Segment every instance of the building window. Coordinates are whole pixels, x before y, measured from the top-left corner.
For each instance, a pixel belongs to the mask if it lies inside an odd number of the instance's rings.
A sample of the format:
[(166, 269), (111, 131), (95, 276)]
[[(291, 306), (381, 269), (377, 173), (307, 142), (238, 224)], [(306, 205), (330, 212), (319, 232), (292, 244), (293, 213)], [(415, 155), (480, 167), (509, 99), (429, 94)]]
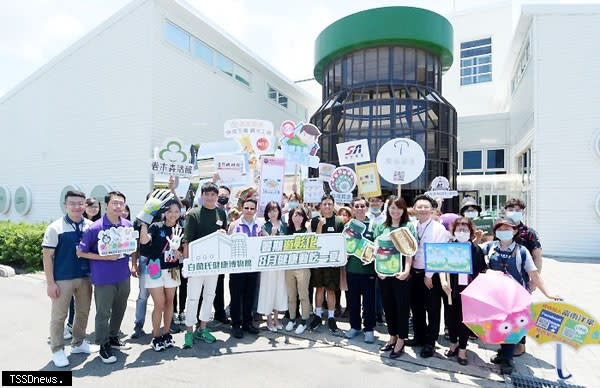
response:
[(175, 25), (169, 22), (165, 22), (165, 33), (167, 41), (173, 45), (186, 52), (189, 52), (190, 44), (190, 36), (187, 32)]
[(504, 154), (505, 154), (503, 149), (498, 149), (496, 150), (487, 150), (487, 169), (504, 169)]
[(478, 40), (461, 43), (461, 50), (460, 54), (461, 62), (461, 85), (466, 85), (492, 81), (492, 51), (491, 38), (487, 38)]
[[(288, 108), (288, 101), (290, 101), (287, 96), (281, 93), (281, 92), (269, 85), (268, 86), (268, 92), (267, 94), (269, 99), (281, 106), (281, 107)], [(295, 106), (295, 103), (291, 104)]]
[(234, 68), (235, 74), (235, 79), (240, 82), (246, 85), (246, 86), (250, 86), (250, 77), (251, 75), (249, 71), (242, 67), (236, 64)]
[(482, 151), (463, 151), (463, 170), (478, 170), (482, 169)]
[(196, 58), (200, 59), (205, 63), (212, 66), (213, 64), (213, 50), (208, 46), (196, 38), (192, 38), (192, 55)]
[(228, 58), (219, 53), (216, 53), (215, 58), (215, 63), (216, 67), (224, 73), (230, 76), (233, 76), (233, 62)]
[(528, 65), (531, 55), (531, 48), (530, 39), (528, 38), (524, 44), (519, 55), (516, 68), (513, 75), (511, 82), (511, 92), (514, 93), (523, 77)]

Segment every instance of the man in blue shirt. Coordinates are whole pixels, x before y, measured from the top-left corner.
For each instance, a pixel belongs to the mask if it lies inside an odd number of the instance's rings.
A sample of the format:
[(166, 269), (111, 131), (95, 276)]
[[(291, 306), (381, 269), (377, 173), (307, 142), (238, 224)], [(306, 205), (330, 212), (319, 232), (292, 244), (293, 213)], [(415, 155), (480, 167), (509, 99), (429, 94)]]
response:
[(71, 353), (90, 353), (99, 351), (99, 346), (89, 344), (85, 339), (92, 291), (89, 275), (89, 266), (86, 260), (79, 259), (76, 254), (76, 247), (80, 240), (83, 233), (92, 222), (83, 217), (86, 195), (79, 191), (67, 191), (64, 200), (66, 215), (51, 223), (46, 229), (42, 243), (43, 263), (47, 284), (47, 294), (52, 302), (50, 328), (50, 343), (55, 366), (64, 367), (68, 365), (69, 361), (64, 351), (64, 341), (63, 330), (68, 311), (71, 298), (75, 298), (75, 313)]

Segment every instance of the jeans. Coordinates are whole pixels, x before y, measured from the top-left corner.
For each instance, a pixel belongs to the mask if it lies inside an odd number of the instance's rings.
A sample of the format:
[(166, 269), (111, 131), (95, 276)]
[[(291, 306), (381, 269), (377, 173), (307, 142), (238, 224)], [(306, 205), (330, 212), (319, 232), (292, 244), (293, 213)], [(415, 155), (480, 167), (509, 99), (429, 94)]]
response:
[(149, 295), (149, 291), (145, 287), (145, 275), (146, 271), (148, 258), (144, 256), (139, 257), (138, 267), (139, 293), (136, 301), (135, 320), (134, 325), (141, 328), (144, 326), (146, 314), (147, 306), (147, 302)]

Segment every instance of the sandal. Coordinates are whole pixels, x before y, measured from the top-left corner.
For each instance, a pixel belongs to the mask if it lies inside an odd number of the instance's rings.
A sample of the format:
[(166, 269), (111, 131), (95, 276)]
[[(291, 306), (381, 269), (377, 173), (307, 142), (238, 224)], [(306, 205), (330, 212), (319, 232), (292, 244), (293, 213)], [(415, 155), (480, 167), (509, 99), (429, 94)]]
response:
[(392, 343), (387, 343), (379, 349), (380, 351), (385, 352), (392, 350), (395, 348), (396, 342)]

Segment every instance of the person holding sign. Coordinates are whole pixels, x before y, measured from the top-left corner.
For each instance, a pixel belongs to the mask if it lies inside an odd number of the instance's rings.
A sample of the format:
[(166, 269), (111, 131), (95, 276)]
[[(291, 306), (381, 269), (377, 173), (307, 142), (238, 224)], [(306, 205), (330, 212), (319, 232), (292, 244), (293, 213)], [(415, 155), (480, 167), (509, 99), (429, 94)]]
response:
[[(391, 350), (390, 358), (396, 358), (402, 355), (405, 345), (405, 341), (408, 337), (409, 315), (410, 287), (413, 280), (411, 278), (411, 271), (413, 258), (402, 255), (402, 266), (403, 270), (392, 277), (381, 277), (380, 287), (381, 287), (383, 307), (386, 316), (388, 331), (390, 337), (385, 345), (379, 349), (386, 352)], [(416, 231), (413, 224), (409, 222), (409, 218), (407, 208), (407, 204), (403, 198), (392, 196), (387, 201), (387, 206), (386, 217), (384, 223), (376, 225), (373, 231), (374, 238), (388, 234), (400, 227), (407, 227), (412, 234), (416, 237)]]
[[(144, 275), (144, 283), (154, 302), (154, 308), (152, 314), (153, 337), (151, 346), (154, 351), (161, 351), (175, 345), (169, 330), (173, 316), (173, 302), (176, 289), (180, 284), (179, 260), (183, 257), (179, 250), (183, 231), (177, 223), (181, 214), (179, 203), (171, 203), (164, 214), (164, 222), (153, 223), (149, 226), (142, 222), (140, 233), (140, 244), (146, 246), (146, 254), (148, 258), (148, 263)], [(161, 333), (161, 321), (163, 322), (165, 333)]]
[[(361, 303), (362, 305), (362, 317), (364, 324), (364, 341), (367, 343), (374, 343), (374, 330), (376, 322), (375, 299), (375, 289), (376, 275), (374, 267), (374, 261), (364, 266), (361, 259), (353, 255), (349, 255), (346, 268), (348, 289), (347, 296), (347, 309), (349, 310), (350, 330), (345, 333), (347, 339), (353, 338), (361, 334)], [(353, 198), (351, 205), (354, 210), (354, 218), (366, 225), (361, 236), (373, 242), (373, 234), (371, 230), (369, 218), (367, 216), (367, 202), (365, 198), (361, 197)]]
[(459, 217), (451, 224), (449, 229), (453, 236), (454, 241), (461, 243), (467, 243), (471, 245), (472, 274), (449, 274), (449, 283), (445, 281), (445, 277), (441, 279), (442, 288), (447, 294), (451, 295), (452, 303), (447, 306), (448, 310), (448, 325), (450, 341), (451, 342), (448, 350), (445, 354), (448, 358), (456, 356), (459, 364), (463, 365), (467, 365), (468, 361), (466, 353), (466, 347), (471, 331), (463, 322), (462, 311), (462, 302), (460, 294), (475, 278), (479, 273), (483, 273), (487, 268), (482, 250), (478, 245), (472, 242), (475, 237), (476, 229), (470, 218), (464, 217)]
[[(110, 238), (108, 232), (113, 228), (129, 228), (133, 231), (131, 222), (121, 217), (125, 206), (126, 196), (118, 191), (111, 191), (105, 196), (106, 212), (102, 218), (96, 221), (84, 232), (80, 243), (77, 247), (77, 255), (81, 258), (88, 259), (90, 264), (91, 280), (94, 287), (94, 295), (96, 307), (95, 329), (96, 343), (101, 346), (99, 354), (102, 362), (109, 364), (117, 361), (117, 357), (112, 354), (112, 349), (130, 349), (130, 345), (123, 342), (118, 336), (127, 305), (127, 301), (130, 291), (130, 270), (129, 265), (130, 255), (126, 253), (120, 253), (104, 255), (99, 255), (99, 244)], [(105, 235), (99, 242), (99, 235)], [(131, 243), (134, 241), (123, 241)]]
[[(328, 329), (333, 332), (337, 331), (337, 325), (334, 316), (335, 312), (336, 300), (335, 292), (339, 289), (340, 271), (340, 267), (326, 267), (324, 268), (314, 268), (311, 272), (311, 286), (316, 287), (315, 300), (315, 315), (310, 325), (310, 329), (314, 330), (322, 324), (322, 307), (325, 297), (325, 291), (326, 295), (328, 311)], [(322, 198), (320, 204), (320, 216), (314, 217), (311, 222), (311, 229), (318, 234), (323, 233), (342, 233), (344, 226), (340, 217), (336, 216), (334, 212), (334, 200), (331, 195), (325, 194)]]
[[(287, 310), (287, 292), (285, 280), (285, 270), (278, 271), (265, 271), (260, 273), (260, 284), (257, 308), (257, 312), (267, 316), (267, 327), (269, 331), (275, 332), (284, 328), (278, 321), (278, 312)], [(282, 213), (281, 208), (278, 202), (272, 201), (265, 206), (264, 215), (266, 222), (262, 227), (261, 232), (263, 236), (287, 235), (287, 227), (282, 221)]]
[[(187, 328), (184, 339), (184, 348), (192, 348), (194, 337), (208, 343), (212, 343), (217, 340), (207, 327), (207, 323), (210, 319), (218, 281), (218, 275), (199, 276), (188, 277), (185, 324)], [(188, 243), (215, 232), (227, 230), (227, 220), (225, 211), (217, 207), (219, 189), (217, 185), (211, 182), (206, 182), (201, 187), (201, 195), (202, 205), (191, 210), (187, 215), (184, 230), (184, 237), (185, 243), (183, 253), (184, 257), (188, 257)], [(195, 321), (201, 294), (203, 299), (200, 308), (199, 322)], [(198, 323), (197, 329), (194, 335), (193, 326)]]
[(414, 336), (413, 340), (407, 342), (407, 346), (423, 346), (419, 356), (424, 358), (433, 357), (435, 345), (439, 335), (440, 325), (441, 299), (444, 294), (441, 287), (439, 274), (425, 273), (424, 243), (445, 243), (449, 241), (449, 235), (443, 225), (432, 218), (436, 202), (431, 198), (425, 195), (416, 196), (413, 206), (418, 220), (417, 225), (418, 248), (414, 258), (412, 272), (412, 284), (410, 289)]

